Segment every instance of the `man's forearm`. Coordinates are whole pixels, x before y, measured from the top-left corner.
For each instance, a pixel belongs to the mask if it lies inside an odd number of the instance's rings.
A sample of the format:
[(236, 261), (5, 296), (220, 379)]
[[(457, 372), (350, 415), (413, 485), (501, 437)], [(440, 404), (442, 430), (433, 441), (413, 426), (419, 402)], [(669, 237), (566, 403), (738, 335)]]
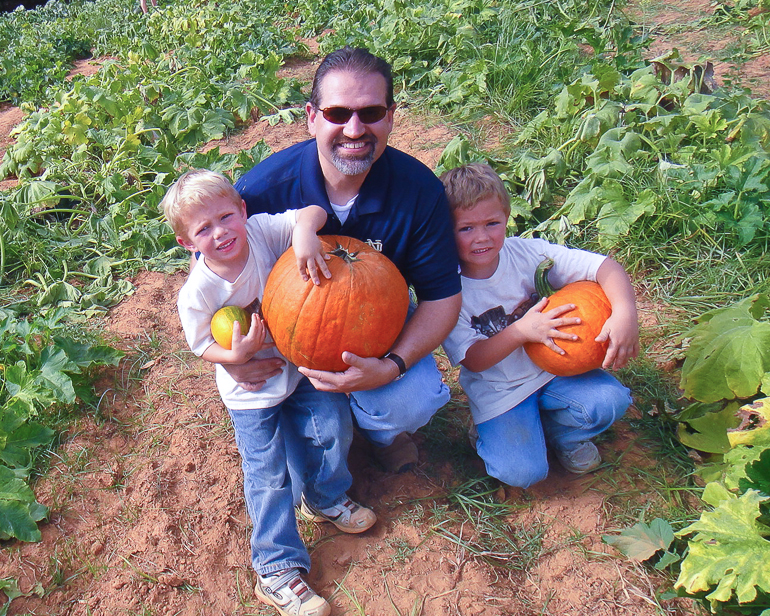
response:
[(457, 322), (462, 301), (461, 294), (459, 293), (453, 296), (439, 300), (420, 302), (417, 308), (410, 318), (396, 341), (390, 350), (403, 358), (407, 366), (413, 365), (438, 347), (451, 331)]

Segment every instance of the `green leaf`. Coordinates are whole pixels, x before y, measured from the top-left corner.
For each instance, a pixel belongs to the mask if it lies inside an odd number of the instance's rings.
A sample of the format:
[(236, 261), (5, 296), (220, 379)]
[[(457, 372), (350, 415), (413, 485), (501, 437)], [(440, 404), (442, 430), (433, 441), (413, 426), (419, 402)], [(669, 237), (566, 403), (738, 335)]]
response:
[(704, 492), (704, 501), (717, 504), (715, 509), (703, 513), (698, 521), (676, 533), (680, 537), (694, 534), (689, 543), (689, 550), (681, 565), (681, 572), (674, 586), (692, 594), (707, 592), (705, 598), (711, 603), (712, 611), (721, 603), (729, 602), (734, 594), (739, 603), (748, 603), (756, 599), (758, 590), (764, 593), (770, 593), (770, 542), (766, 538), (770, 533), (770, 528), (758, 522), (760, 514), (760, 504), (768, 499), (752, 489), (738, 498), (716, 483), (710, 483)]
[(629, 529), (622, 530), (620, 535), (604, 535), (601, 539), (620, 550), (626, 557), (636, 561), (645, 561), (651, 558), (661, 550), (667, 551), (675, 537), (673, 530), (667, 521), (657, 518), (648, 525), (643, 522), (638, 523)]
[(770, 497), (770, 449), (763, 449), (758, 459), (750, 463), (746, 464), (745, 469), (746, 478), (739, 480), (739, 486), (741, 491), (756, 490), (765, 495)]
[(31, 460), (30, 450), (34, 448), (49, 442), (54, 434), (53, 430), (35, 422), (27, 422), (27, 419), (10, 406), (0, 410), (0, 460), (11, 467), (20, 468), (29, 467)]
[[(601, 234), (600, 241), (604, 247), (610, 247), (619, 237), (627, 234), (633, 224), (643, 215), (655, 213), (658, 198), (652, 190), (646, 189), (638, 194), (633, 202), (629, 204), (624, 195), (622, 185), (618, 182), (607, 180), (603, 186), (602, 197), (607, 202), (600, 209), (596, 223)], [(608, 186), (611, 181), (612, 185)]]
[(686, 352), (680, 383), (686, 397), (705, 402), (713, 402), (724, 399), (749, 398), (756, 394), (766, 373), (770, 371), (770, 323), (757, 320), (757, 313), (766, 313), (768, 306), (768, 296), (759, 293), (726, 308), (714, 310), (702, 316), (699, 323), (685, 335), (693, 338)]
[(6, 539), (14, 537), (27, 542), (33, 542), (41, 540), (41, 535), (36, 523), (45, 518), (48, 512), (47, 507), (37, 503), (32, 490), (7, 467), (0, 465), (0, 539)]
[(0, 616), (4, 616), (6, 615), (12, 601), (16, 598), (23, 595), (19, 590), (18, 581), (14, 578), (7, 577), (9, 578), (0, 578), (0, 592), (4, 593), (8, 600), (8, 602), (0, 608)]
[(727, 436), (732, 447), (739, 445), (746, 445), (770, 447), (770, 398), (762, 398), (739, 408), (737, 415), (741, 423), (733, 430), (729, 431)]
[(724, 454), (720, 475), (725, 486), (732, 491), (738, 491), (742, 480), (747, 480), (746, 467), (755, 461), (759, 459), (763, 451), (762, 448), (739, 445)]
[(124, 352), (106, 345), (93, 345), (86, 343), (80, 343), (68, 338), (58, 337), (57, 335), (54, 340), (55, 345), (65, 353), (69, 361), (81, 368), (97, 365), (112, 365), (117, 366), (125, 354)]
[(26, 363), (20, 360), (15, 365), (7, 366), (5, 370), (6, 388), (11, 396), (26, 407), (29, 414), (36, 415), (39, 408), (43, 408), (57, 402), (49, 387), (39, 381), (39, 371), (28, 372)]
[(677, 427), (677, 436), (683, 444), (696, 450), (711, 453), (724, 453), (730, 450), (731, 445), (728, 439), (728, 430), (739, 425), (740, 421), (735, 415), (740, 403), (733, 402), (716, 412), (709, 412), (702, 416), (688, 419), (679, 423)]

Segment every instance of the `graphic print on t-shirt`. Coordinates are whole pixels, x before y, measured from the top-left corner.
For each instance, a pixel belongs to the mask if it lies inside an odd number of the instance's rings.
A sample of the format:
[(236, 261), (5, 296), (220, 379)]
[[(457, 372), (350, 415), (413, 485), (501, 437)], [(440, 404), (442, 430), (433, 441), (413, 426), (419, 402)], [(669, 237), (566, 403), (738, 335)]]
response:
[(479, 316), (471, 316), (471, 326), (475, 331), (488, 338), (498, 333), (523, 316), (540, 299), (537, 293), (532, 293), (528, 299), (519, 304), (511, 314), (506, 314), (503, 306), (497, 306), (486, 311)]

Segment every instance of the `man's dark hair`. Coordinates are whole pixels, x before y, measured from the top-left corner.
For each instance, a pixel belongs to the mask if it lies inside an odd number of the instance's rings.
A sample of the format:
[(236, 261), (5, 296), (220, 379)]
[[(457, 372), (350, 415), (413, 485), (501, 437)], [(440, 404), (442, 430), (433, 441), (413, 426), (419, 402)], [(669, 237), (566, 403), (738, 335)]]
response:
[(357, 73), (364, 75), (369, 74), (381, 74), (386, 80), (386, 106), (390, 108), (394, 104), (393, 80), (390, 64), (382, 58), (374, 55), (365, 48), (355, 48), (346, 46), (327, 55), (321, 63), (315, 74), (309, 101), (314, 108), (318, 109), (320, 102), (320, 89), (321, 83), (327, 73), (334, 71), (345, 71)]

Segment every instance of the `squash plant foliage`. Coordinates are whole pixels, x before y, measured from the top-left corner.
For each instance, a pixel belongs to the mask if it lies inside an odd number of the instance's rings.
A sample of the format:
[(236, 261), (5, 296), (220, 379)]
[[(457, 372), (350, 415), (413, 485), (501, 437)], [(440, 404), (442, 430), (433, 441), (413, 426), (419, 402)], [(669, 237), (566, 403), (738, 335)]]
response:
[(706, 462), (697, 472), (707, 483), (702, 495), (703, 503), (709, 507), (697, 520), (674, 533), (668, 522), (658, 519), (649, 525), (642, 522), (616, 536), (604, 537), (631, 558), (652, 563), (659, 569), (670, 567), (679, 571), (675, 586), (680, 595), (698, 598), (715, 614), (730, 608), (740, 613), (770, 615), (770, 430), (770, 296), (758, 294), (730, 306), (708, 312), (697, 319), (693, 328), (683, 336), (690, 342), (686, 350), (680, 385), (689, 404), (678, 415), (680, 442), (705, 456)]
[(90, 383), (90, 374), (95, 367), (102, 365), (116, 365), (123, 354), (110, 347), (76, 339), (67, 333), (63, 310), (52, 311), (48, 316), (28, 320), (8, 309), (0, 311), (0, 355), (4, 359), (1, 367), (2, 388), (0, 392), (0, 540), (15, 538), (25, 541), (39, 541), (41, 536), (36, 524), (47, 515), (47, 508), (38, 503), (29, 485), (38, 448), (52, 443), (55, 432), (38, 420), (50, 420), (58, 410), (83, 402), (94, 402)]
[[(519, 221), (528, 223), (528, 234), (544, 234), (563, 242), (578, 228), (591, 228), (603, 251), (654, 236), (662, 242), (695, 235), (710, 238), (718, 236), (737, 248), (765, 247), (770, 239), (770, 107), (768, 102), (745, 93), (707, 92), (698, 66), (679, 63), (675, 58), (661, 58), (656, 62), (627, 74), (609, 65), (596, 65), (560, 90), (549, 107), (524, 126), (514, 143), (517, 148), (507, 156), (492, 156), (466, 149), (461, 158), (457, 142), (450, 145), (441, 164), (445, 169), (468, 160), (486, 158), (509, 181), (509, 187), (529, 204)], [(662, 77), (684, 68), (685, 79), (668, 84)], [(554, 208), (554, 194), (561, 197)]]

